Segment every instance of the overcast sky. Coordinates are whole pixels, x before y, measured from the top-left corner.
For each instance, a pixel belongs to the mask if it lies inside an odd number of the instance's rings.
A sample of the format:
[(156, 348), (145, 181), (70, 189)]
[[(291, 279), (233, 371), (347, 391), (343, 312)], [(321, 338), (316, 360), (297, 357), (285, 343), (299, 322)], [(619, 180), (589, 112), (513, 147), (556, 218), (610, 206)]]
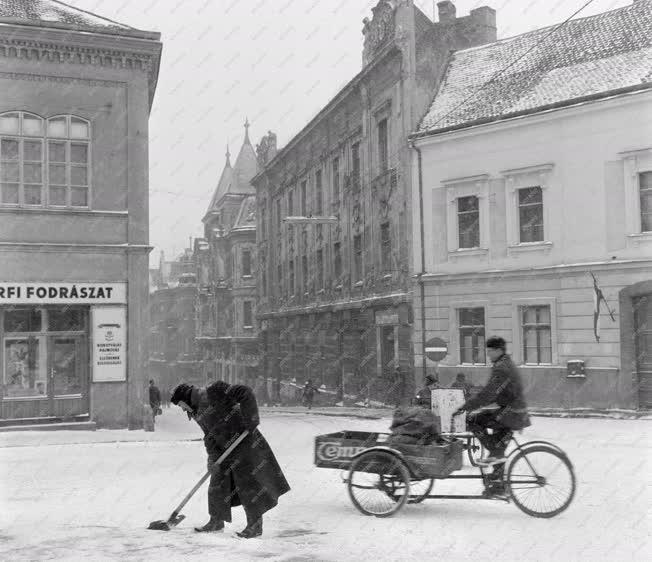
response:
[[(251, 122), (250, 135), (254, 146), (269, 129), (277, 133), (279, 146), (285, 145), (361, 67), (362, 41), (362, 18), (371, 16), (371, 8), (378, 1), (356, 0), (65, 0), (70, 4), (137, 28), (162, 32), (163, 51), (159, 80), (150, 119), (150, 241), (155, 248), (151, 255), (151, 265), (157, 264), (161, 249), (170, 260), (188, 246), (189, 238), (203, 235), (201, 221), (223, 168), (227, 142), (230, 147), (233, 163), (243, 141), (245, 118)], [(476, 6), (489, 5), (497, 10), (498, 37), (503, 38), (562, 22), (589, 0), (456, 0), (457, 14), (463, 16)], [(580, 15), (588, 15), (631, 4), (631, 0), (594, 0)], [(416, 4), (432, 19), (436, 1), (416, 0)]]

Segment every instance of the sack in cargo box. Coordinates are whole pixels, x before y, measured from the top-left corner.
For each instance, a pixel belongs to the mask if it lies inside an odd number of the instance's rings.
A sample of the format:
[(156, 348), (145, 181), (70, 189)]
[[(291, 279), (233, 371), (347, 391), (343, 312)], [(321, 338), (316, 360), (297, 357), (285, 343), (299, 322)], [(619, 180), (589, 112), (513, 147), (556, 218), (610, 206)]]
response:
[(433, 389), (431, 392), (431, 404), (434, 414), (440, 418), (440, 425), (442, 433), (460, 433), (466, 431), (466, 416), (462, 415), (456, 416), (454, 426), (451, 428), (451, 419), (454, 412), (465, 403), (464, 394), (463, 389)]

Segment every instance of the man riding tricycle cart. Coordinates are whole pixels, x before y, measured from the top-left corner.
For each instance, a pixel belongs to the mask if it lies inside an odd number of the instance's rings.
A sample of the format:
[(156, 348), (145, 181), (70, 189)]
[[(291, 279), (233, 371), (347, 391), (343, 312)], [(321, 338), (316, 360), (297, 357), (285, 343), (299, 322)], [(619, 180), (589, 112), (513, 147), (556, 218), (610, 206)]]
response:
[[(439, 432), (433, 424), (430, 410), (425, 414), (414, 409), (395, 412), (392, 433), (347, 431), (317, 436), (315, 443), (315, 464), (320, 467), (346, 470), (345, 482), (352, 502), (362, 514), (384, 517), (394, 514), (407, 503), (419, 503), (427, 499), (485, 499), (512, 502), (523, 512), (534, 517), (550, 518), (564, 511), (571, 503), (575, 492), (576, 482), (573, 467), (566, 453), (550, 442), (540, 441), (518, 442), (513, 433), (530, 425), (518, 372), (506, 352), (503, 338), (489, 338), (487, 342), (488, 354), (493, 363), (491, 378), (477, 396), (468, 400), (452, 414), (454, 418), (468, 412), (469, 432)], [(435, 479), (480, 481), (483, 486), (482, 494), (431, 494)], [(471, 453), (478, 439), (488, 454), (485, 458), (477, 459)], [(468, 452), (474, 472), (462, 471), (464, 449)], [(415, 440), (405, 439), (406, 427), (410, 428)], [(422, 427), (422, 438), (416, 435), (418, 426)]]

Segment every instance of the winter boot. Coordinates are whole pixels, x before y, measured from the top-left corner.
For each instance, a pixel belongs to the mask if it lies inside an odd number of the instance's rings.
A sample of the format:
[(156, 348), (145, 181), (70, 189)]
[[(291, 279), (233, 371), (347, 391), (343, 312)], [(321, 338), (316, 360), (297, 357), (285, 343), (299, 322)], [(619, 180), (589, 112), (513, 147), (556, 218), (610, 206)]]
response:
[(236, 533), (239, 537), (248, 539), (256, 537), (261, 536), (263, 531), (262, 522), (262, 517), (257, 520), (252, 522), (249, 522), (244, 530)]
[(218, 532), (224, 530), (224, 521), (215, 517), (211, 516), (211, 517), (208, 523), (201, 527), (195, 527), (195, 532)]

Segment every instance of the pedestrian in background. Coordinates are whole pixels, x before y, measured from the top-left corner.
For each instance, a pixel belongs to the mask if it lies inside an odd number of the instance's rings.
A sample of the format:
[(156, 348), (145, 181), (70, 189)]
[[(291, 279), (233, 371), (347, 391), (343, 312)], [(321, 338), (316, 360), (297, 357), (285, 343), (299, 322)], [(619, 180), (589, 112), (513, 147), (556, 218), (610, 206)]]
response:
[(314, 397), (316, 393), (319, 393), (319, 389), (312, 384), (312, 380), (308, 380), (305, 384), (302, 394), (302, 399), (303, 405), (308, 407), (308, 410), (312, 408)]
[(465, 401), (469, 399), (472, 386), (469, 382), (466, 381), (465, 374), (460, 372), (456, 376), (456, 381), (452, 384), (452, 388), (462, 389), (464, 394)]
[(149, 401), (152, 412), (154, 422), (156, 416), (162, 414), (161, 405), (161, 395), (160, 391), (154, 383), (154, 379), (150, 379), (149, 384)]

